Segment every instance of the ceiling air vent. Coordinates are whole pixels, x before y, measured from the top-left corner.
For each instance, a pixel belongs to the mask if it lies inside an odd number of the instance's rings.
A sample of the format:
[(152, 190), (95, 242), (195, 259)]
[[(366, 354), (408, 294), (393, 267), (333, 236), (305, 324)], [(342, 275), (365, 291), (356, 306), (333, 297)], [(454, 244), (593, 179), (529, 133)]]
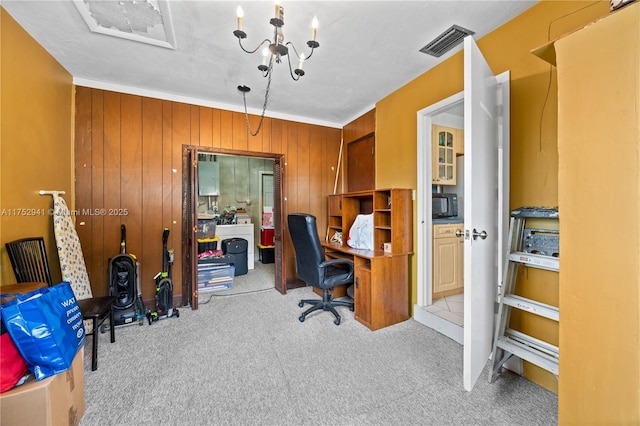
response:
[(437, 57), (439, 57), (461, 43), (466, 36), (475, 34), (474, 32), (456, 25), (452, 25), (451, 27), (438, 36), (419, 51)]

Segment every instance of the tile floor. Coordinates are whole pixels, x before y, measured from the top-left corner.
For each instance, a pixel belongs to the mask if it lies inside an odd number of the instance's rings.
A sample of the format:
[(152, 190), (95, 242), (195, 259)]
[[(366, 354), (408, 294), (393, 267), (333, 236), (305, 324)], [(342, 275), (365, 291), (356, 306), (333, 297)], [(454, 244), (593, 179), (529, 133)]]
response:
[(464, 325), (464, 294), (463, 293), (441, 298), (434, 301), (432, 305), (426, 307), (426, 310), (461, 327)]

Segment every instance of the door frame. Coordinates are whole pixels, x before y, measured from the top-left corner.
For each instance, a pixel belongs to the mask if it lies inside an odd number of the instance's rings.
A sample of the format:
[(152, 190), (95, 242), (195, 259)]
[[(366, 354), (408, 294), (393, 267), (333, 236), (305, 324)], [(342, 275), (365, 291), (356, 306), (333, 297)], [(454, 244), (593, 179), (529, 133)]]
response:
[[(285, 258), (286, 247), (282, 242), (281, 234), (283, 229), (282, 216), (285, 195), (282, 186), (284, 179), (284, 170), (285, 158), (284, 154), (238, 150), (191, 145), (183, 145), (183, 169), (182, 196), (183, 238), (182, 245), (183, 259), (182, 282), (183, 305), (189, 305), (194, 309), (198, 308), (197, 298), (193, 298), (193, 284), (197, 278), (196, 238), (197, 228), (197, 210), (188, 204), (189, 199), (193, 202), (193, 196), (196, 192), (194, 187), (197, 183), (197, 165), (193, 165), (197, 160), (197, 154), (200, 153), (270, 159), (274, 160), (273, 170), (274, 180), (277, 168), (279, 175), (279, 183), (281, 187), (279, 191), (274, 190), (274, 240), (275, 248), (274, 253), (276, 268), (274, 288), (282, 294), (286, 294), (286, 280), (283, 263)], [(192, 219), (188, 220), (190, 208), (194, 210)], [(279, 194), (279, 201), (275, 200), (276, 194)], [(195, 173), (188, 171), (196, 169)]]
[(418, 283), (416, 308), (432, 305), (432, 256), (433, 252), (432, 243), (432, 231), (431, 198), (423, 195), (431, 193), (432, 181), (432, 134), (431, 130), (434, 116), (446, 112), (464, 102), (464, 92), (460, 92), (418, 111), (417, 116), (418, 127), (417, 131), (418, 171), (417, 194), (418, 192), (417, 219), (417, 253), (425, 253), (417, 258), (417, 273)]

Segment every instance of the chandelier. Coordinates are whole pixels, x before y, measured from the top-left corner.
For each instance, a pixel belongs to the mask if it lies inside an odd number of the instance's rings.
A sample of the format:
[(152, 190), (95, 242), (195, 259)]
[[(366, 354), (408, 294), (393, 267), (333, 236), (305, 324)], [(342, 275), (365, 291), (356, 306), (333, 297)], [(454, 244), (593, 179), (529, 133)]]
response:
[[(312, 21), (312, 37), (306, 44), (311, 50), (307, 57), (303, 51), (300, 55), (291, 41), (285, 42), (283, 33), (284, 19), (284, 9), (280, 3), (276, 0), (275, 7), (275, 15), (269, 21), (274, 28), (273, 33), (273, 39), (264, 39), (254, 50), (248, 50), (243, 46), (242, 41), (248, 36), (243, 30), (243, 19), (244, 13), (240, 5), (237, 9), (237, 22), (238, 28), (233, 32), (234, 36), (238, 39), (240, 47), (244, 52), (251, 54), (257, 52), (260, 48), (264, 46), (262, 53), (262, 63), (257, 67), (261, 72), (263, 77), (267, 78), (267, 82), (264, 101), (258, 127), (254, 133), (251, 129), (247, 110), (246, 95), (251, 89), (245, 85), (238, 86), (238, 90), (242, 93), (243, 97), (247, 128), (252, 136), (256, 136), (261, 130), (267, 106), (274, 63), (279, 64), (283, 62), (283, 57), (286, 57), (291, 78), (297, 82), (305, 73), (303, 69), (303, 63), (312, 56), (314, 50), (320, 46), (316, 39), (318, 21), (315, 15)], [(290, 48), (298, 59), (297, 69), (292, 67), (291, 61)]]

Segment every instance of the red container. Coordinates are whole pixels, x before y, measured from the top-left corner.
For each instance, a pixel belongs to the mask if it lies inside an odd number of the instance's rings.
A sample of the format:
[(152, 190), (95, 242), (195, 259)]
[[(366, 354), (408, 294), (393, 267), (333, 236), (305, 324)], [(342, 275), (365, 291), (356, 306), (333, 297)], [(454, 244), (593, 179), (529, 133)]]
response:
[(274, 244), (274, 228), (266, 227), (261, 227), (260, 240), (260, 244), (263, 246), (273, 246)]

